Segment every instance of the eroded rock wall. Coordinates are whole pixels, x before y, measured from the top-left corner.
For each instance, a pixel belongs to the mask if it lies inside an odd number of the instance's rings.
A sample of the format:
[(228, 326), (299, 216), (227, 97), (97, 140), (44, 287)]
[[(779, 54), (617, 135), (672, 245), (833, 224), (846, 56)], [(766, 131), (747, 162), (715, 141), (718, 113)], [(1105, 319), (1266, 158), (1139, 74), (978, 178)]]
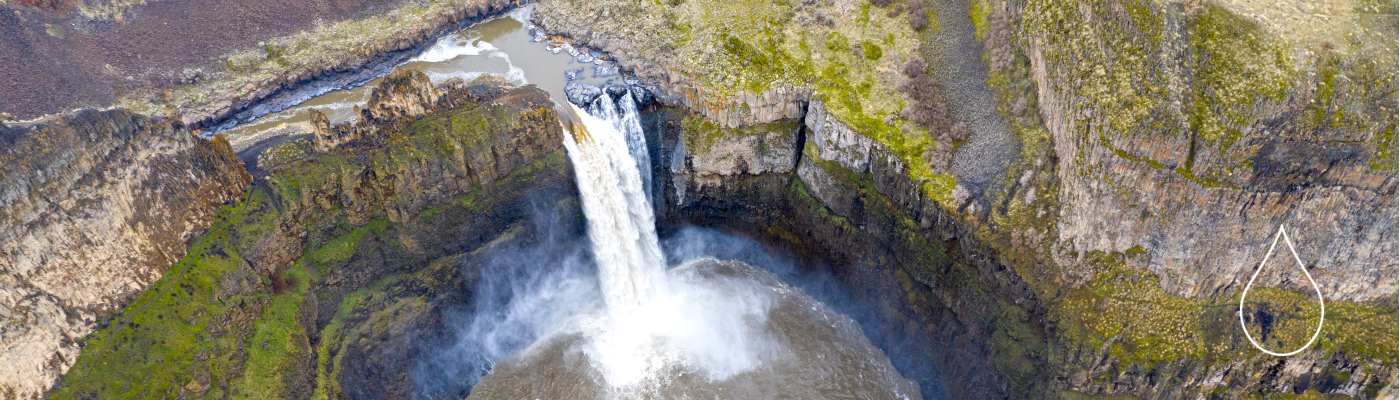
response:
[[(1281, 225), (1289, 228), (1291, 238), (1328, 298), (1359, 301), (1389, 298), (1396, 292), (1396, 173), (1393, 160), (1384, 159), (1384, 135), (1394, 136), (1394, 74), (1366, 72), (1386, 63), (1338, 51), (1292, 61), (1272, 62), (1270, 57), (1293, 57), (1287, 49), (1260, 39), (1228, 39), (1211, 36), (1221, 34), (1268, 36), (1245, 19), (1218, 7), (1180, 4), (1076, 7), (1032, 1), (1019, 17), (1028, 29), (1020, 40), (1029, 59), (1041, 114), (1055, 144), (1060, 191), (1059, 236), (1074, 252), (1146, 250), (1143, 266), (1160, 275), (1164, 289), (1186, 297), (1209, 297), (1241, 289)], [(1141, 57), (1133, 62), (1106, 63), (1086, 51), (1097, 44), (1115, 47), (1114, 57)], [(1090, 81), (1132, 84), (1134, 89), (1107, 87)], [(1078, 22), (1111, 28), (1076, 28)], [(1282, 277), (1271, 275), (1265, 284), (1276, 285)], [(1047, 22), (1064, 13), (1059, 25)]]
[[(811, 103), (806, 119), (729, 130), (695, 120), (705, 117), (679, 108), (659, 107), (646, 113), (646, 129), (662, 152), (654, 165), (665, 184), (665, 203), (659, 207), (667, 224), (697, 224), (735, 230), (799, 254), (811, 269), (829, 268), (843, 289), (859, 300), (852, 303), (877, 344), (886, 350), (907, 378), (918, 380), (925, 394), (939, 398), (994, 398), (1033, 389), (1038, 382), (1018, 381), (1008, 388), (1009, 379), (997, 369), (991, 337), (1004, 337), (1006, 325), (1037, 330), (1023, 312), (1001, 313), (1017, 306), (1004, 299), (1023, 297), (1014, 276), (989, 266), (993, 263), (974, 242), (958, 242), (960, 226), (941, 209), (907, 208), (894, 199), (906, 199), (909, 205), (921, 206), (916, 188), (887, 151), (827, 119), (818, 102)], [(1031, 365), (1040, 362), (1031, 357), (1006, 357)], [(991, 323), (993, 315), (1004, 315), (1000, 325)], [(986, 283), (970, 286), (967, 279)]]
[(21, 398), (37, 397), (75, 362), (81, 340), (101, 320), (120, 308), (129, 298), (157, 280), (169, 265), (185, 254), (190, 238), (207, 227), (219, 205), (237, 199), (251, 179), (225, 140), (202, 140), (178, 124), (146, 118), (122, 110), (102, 111), (85, 110), (32, 128), (0, 127), (4, 144), (0, 150), (0, 253), (0, 362), (7, 366), (0, 374), (0, 394)]

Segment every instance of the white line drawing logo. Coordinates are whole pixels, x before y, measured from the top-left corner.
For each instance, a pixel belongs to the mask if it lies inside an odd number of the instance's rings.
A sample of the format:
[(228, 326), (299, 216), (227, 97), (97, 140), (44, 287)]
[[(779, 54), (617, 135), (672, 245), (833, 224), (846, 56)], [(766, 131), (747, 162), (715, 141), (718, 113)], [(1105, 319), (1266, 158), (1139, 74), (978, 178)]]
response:
[[(1282, 223), (1277, 233), (1265, 256), (1251, 277), (1240, 297), (1238, 315), (1241, 327), (1250, 343), (1259, 350), (1267, 354), (1280, 357), (1292, 356), (1301, 352), (1312, 346), (1320, 334), (1325, 321), (1325, 305), (1324, 298), (1319, 287), (1299, 257), (1294, 246), (1286, 232)], [(1317, 295), (1320, 311), (1317, 328), (1308, 343), (1297, 349), (1290, 352), (1282, 353), (1275, 352), (1265, 348), (1250, 335), (1244, 317), (1244, 303), (1248, 293), (1256, 279), (1273, 253), (1281, 236), (1297, 265), (1303, 272)]]

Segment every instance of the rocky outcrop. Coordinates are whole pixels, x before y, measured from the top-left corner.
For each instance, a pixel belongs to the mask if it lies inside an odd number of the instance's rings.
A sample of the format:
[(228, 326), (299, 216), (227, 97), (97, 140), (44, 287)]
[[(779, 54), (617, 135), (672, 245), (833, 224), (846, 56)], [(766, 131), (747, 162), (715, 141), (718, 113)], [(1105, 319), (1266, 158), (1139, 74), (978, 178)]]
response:
[(360, 121), (333, 127), (324, 113), (316, 110), (311, 111), (312, 136), (317, 149), (323, 151), (328, 151), (344, 144), (364, 138), (369, 134), (383, 132), (380, 126), (403, 120), (409, 120), (423, 115), (436, 108), (443, 95), (423, 72), (409, 69), (401, 69), (385, 77), (372, 93), (364, 109), (360, 110)]
[(251, 179), (225, 140), (202, 140), (177, 123), (151, 119), (120, 110), (102, 111), (84, 110), (29, 128), (0, 126), (0, 222), (0, 307), (0, 362), (7, 366), (0, 374), (0, 393), (19, 398), (37, 397), (76, 360), (80, 341), (102, 319), (121, 307), (132, 296), (156, 281), (167, 267), (185, 253), (190, 238), (208, 226), (220, 204), (237, 199)]
[(362, 114), (365, 122), (377, 122), (416, 117), (425, 114), (433, 108), (440, 99), (442, 95), (423, 72), (409, 69), (400, 69), (385, 77), (370, 97)]

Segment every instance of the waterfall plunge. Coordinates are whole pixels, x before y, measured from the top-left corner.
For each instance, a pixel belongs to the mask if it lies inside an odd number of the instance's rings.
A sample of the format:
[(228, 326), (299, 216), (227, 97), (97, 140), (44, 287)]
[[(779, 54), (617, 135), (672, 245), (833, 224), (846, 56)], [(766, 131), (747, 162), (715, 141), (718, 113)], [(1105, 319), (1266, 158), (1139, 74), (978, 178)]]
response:
[(579, 122), (568, 128), (572, 137), (565, 138), (565, 147), (573, 164), (606, 310), (600, 318), (584, 319), (581, 333), (589, 339), (584, 350), (610, 386), (619, 390), (644, 392), (664, 383), (680, 369), (699, 372), (709, 379), (722, 380), (760, 366), (764, 357), (777, 351), (763, 327), (772, 302), (767, 293), (748, 281), (699, 281), (692, 277), (671, 277), (655, 231), (655, 220), (649, 199), (650, 163), (636, 106), (630, 93), (625, 93), (615, 101), (605, 93), (588, 106), (588, 112), (573, 108)]
[(653, 212), (643, 182), (649, 180), (649, 160), (634, 158), (634, 154), (646, 155), (644, 138), (633, 101), (629, 92), (622, 99), (623, 107), (620, 111), (608, 95), (601, 95), (590, 107), (598, 116), (575, 109), (580, 121), (572, 130), (575, 137), (564, 139), (566, 150), (575, 168), (584, 213), (588, 221), (588, 232), (594, 256), (599, 266), (599, 277), (605, 302), (609, 310), (614, 313), (631, 311), (663, 290), (665, 261), (656, 235)]

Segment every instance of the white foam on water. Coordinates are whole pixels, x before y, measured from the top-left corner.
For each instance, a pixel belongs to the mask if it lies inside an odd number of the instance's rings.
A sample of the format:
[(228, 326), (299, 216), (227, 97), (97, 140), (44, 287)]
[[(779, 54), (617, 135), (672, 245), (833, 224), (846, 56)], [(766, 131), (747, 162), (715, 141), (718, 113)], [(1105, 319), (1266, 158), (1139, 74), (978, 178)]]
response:
[(458, 78), (466, 82), (470, 82), (479, 77), (488, 74), (487, 72), (475, 71), (464, 71), (442, 72), (433, 71), (429, 70), (424, 72), (435, 85), (451, 79)]
[(514, 64), (508, 54), (502, 51), (492, 52), (491, 56), (504, 60), (508, 69), (505, 78), (509, 81), (515, 84), (520, 85), (528, 84), (529, 82), (523, 69)]
[(440, 63), (464, 56), (476, 56), (501, 51), (490, 43), (475, 37), (469, 37), (459, 34), (454, 34), (442, 37), (432, 46), (409, 61), (417, 62)]
[(528, 4), (523, 6), (518, 7), (507, 14), (508, 17), (519, 22), (527, 28), (533, 27), (533, 23), (531, 21), (534, 9), (534, 4)]

